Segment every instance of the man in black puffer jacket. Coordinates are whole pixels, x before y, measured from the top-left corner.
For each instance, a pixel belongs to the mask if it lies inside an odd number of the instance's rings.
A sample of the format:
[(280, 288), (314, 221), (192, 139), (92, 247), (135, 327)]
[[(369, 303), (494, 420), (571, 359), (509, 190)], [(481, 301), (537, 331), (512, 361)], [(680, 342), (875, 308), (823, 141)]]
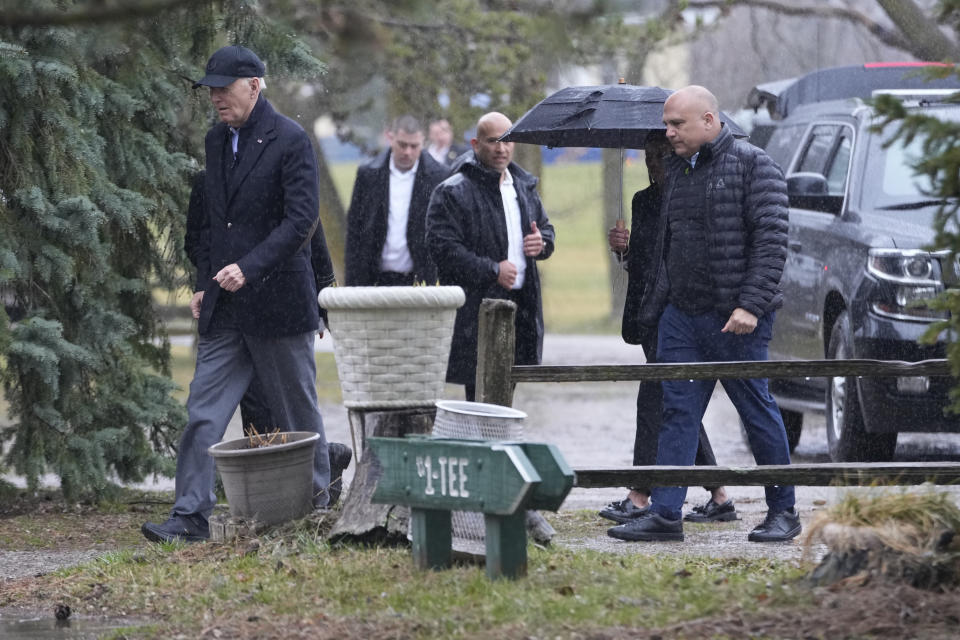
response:
[(515, 363), (539, 365), (542, 353), (543, 325), (540, 283), (536, 261), (547, 259), (554, 250), (554, 230), (547, 217), (536, 189), (537, 179), (511, 161), (514, 143), (498, 141), (512, 124), (504, 114), (490, 112), (479, 119), (475, 138), (471, 140), (473, 151), (459, 158), (452, 175), (436, 187), (431, 197), (426, 216), (426, 238), (442, 285), (460, 285), (466, 293), (466, 302), (457, 312), (446, 381), (465, 385), (466, 400), (475, 400), (479, 308), (483, 298), (509, 299), (517, 305), (515, 320)]
[[(733, 138), (729, 130), (721, 126), (717, 99), (704, 87), (692, 86), (677, 91), (665, 101), (663, 118), (675, 155), (669, 163), (654, 266), (656, 273), (644, 294), (640, 321), (659, 328), (657, 359), (660, 363), (766, 360), (776, 310), (783, 302), (779, 284), (786, 256), (788, 198), (781, 170), (763, 150)], [(704, 408), (715, 385), (715, 380), (663, 381), (664, 412), (657, 457), (657, 465), (693, 465)], [(757, 464), (790, 464), (789, 447), (781, 416), (764, 378), (721, 381), (743, 422)], [(683, 540), (681, 510), (686, 494), (686, 487), (654, 488), (650, 514), (609, 530), (610, 536), (628, 540)], [(767, 518), (748, 535), (751, 541), (784, 541), (798, 536), (801, 529), (792, 486), (766, 487)]]

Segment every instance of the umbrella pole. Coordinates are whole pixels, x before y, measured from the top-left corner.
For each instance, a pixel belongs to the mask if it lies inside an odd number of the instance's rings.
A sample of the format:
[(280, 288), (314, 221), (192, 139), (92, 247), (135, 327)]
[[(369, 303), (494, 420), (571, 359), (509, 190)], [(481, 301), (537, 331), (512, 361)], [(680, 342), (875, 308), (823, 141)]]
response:
[[(616, 225), (616, 229), (625, 229), (625, 222), (623, 212), (623, 205), (622, 201), (623, 197), (623, 174), (624, 150), (621, 146), (620, 151), (619, 178), (618, 207)], [(621, 261), (626, 252), (618, 252)]]
[(624, 160), (624, 147), (620, 147), (619, 177), (618, 206), (618, 221), (621, 222), (624, 220), (622, 203), (623, 195), (623, 182)]

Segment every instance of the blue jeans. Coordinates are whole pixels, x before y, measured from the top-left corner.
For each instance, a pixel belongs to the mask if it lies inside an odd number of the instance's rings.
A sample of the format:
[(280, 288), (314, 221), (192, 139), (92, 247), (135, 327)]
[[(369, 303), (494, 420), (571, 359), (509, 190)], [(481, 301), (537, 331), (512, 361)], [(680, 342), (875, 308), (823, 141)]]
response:
[[(688, 315), (669, 304), (660, 319), (657, 359), (660, 363), (744, 361), (766, 361), (775, 314), (767, 314), (759, 319), (757, 327), (751, 334), (741, 335), (720, 332), (729, 318), (713, 311), (697, 316)], [(662, 382), (664, 411), (657, 456), (657, 465), (690, 466), (694, 464), (699, 439), (697, 433), (716, 380), (672, 380)], [(728, 396), (736, 408), (744, 425), (751, 450), (758, 465), (782, 465), (790, 463), (789, 446), (779, 409), (769, 392), (767, 379), (728, 379), (721, 382)], [(665, 518), (680, 519), (687, 487), (662, 487), (652, 491), (653, 509)], [(795, 500), (794, 488), (790, 486), (769, 486), (764, 488), (768, 509), (772, 512), (793, 508)]]

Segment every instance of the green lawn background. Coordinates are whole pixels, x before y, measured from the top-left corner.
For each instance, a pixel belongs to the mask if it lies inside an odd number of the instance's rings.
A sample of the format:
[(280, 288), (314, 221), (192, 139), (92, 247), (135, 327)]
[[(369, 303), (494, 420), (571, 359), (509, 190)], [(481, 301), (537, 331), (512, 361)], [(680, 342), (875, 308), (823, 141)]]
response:
[[(611, 318), (611, 290), (607, 267), (612, 258), (606, 243), (607, 230), (602, 223), (602, 186), (601, 163), (558, 163), (544, 166), (541, 193), (548, 216), (555, 227), (557, 236), (556, 251), (550, 259), (540, 263), (546, 331), (560, 333), (619, 333), (619, 318)], [(647, 186), (646, 170), (643, 162), (631, 161), (624, 168), (624, 214), (629, 225), (629, 204), (634, 192)], [(341, 163), (332, 166), (331, 171), (342, 201), (349, 203), (356, 171), (356, 164)]]

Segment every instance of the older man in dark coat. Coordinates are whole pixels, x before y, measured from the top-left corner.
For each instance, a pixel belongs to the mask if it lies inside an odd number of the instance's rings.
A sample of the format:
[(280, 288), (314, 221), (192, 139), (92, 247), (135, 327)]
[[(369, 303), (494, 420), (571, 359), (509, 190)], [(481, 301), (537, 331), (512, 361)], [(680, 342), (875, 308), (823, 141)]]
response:
[(330, 474), (327, 443), (317, 403), (313, 346), (319, 318), (316, 286), (312, 269), (310, 242), (319, 224), (317, 164), (310, 140), (299, 124), (277, 113), (261, 93), (265, 66), (256, 55), (245, 47), (227, 46), (212, 54), (204, 77), (195, 86), (210, 86), (210, 98), (221, 120), (206, 135), (206, 171), (203, 192), (209, 231), (199, 236), (197, 289), (190, 304), (200, 332), (196, 368), (187, 403), (188, 421), (178, 448), (175, 503), (166, 523), (145, 523), (141, 531), (152, 541), (202, 541), (209, 536), (208, 519), (217, 499), (213, 493), (215, 469), (207, 448), (219, 441), (254, 375), (259, 378), (271, 403), (270, 412), (284, 424), (296, 424), (300, 430), (318, 432), (313, 479), (316, 506), (327, 505)]
[(437, 273), (425, 241), (425, 214), (433, 188), (449, 175), (449, 171), (427, 154), (422, 153), (424, 140), (423, 126), (414, 117), (406, 115), (393, 120), (387, 135), (391, 147), (358, 169), (347, 217), (347, 238), (345, 252), (345, 282), (347, 286), (410, 285), (419, 282), (436, 285)]
[[(207, 213), (204, 199), (205, 171), (200, 171), (194, 178), (187, 214), (184, 245), (185, 252), (197, 271), (198, 276), (206, 278), (209, 271), (209, 262), (199, 263), (208, 257), (209, 247), (210, 219)], [(255, 375), (240, 403), (241, 421), (244, 433), (266, 434), (278, 430), (297, 430), (296, 425), (283, 424), (271, 414), (269, 400), (260, 381)], [(325, 240), (322, 226), (318, 226), (311, 240), (311, 262), (314, 279), (318, 292), (335, 282), (334, 268)], [(334, 506), (339, 499), (342, 488), (342, 473), (349, 465), (353, 450), (343, 444), (331, 442), (328, 447), (331, 475), (328, 506)], [(323, 336), (327, 319), (325, 309), (319, 308), (320, 317), (319, 336)], [(196, 290), (202, 289), (207, 283), (197, 281)]]
[(473, 153), (465, 156), (453, 175), (438, 186), (431, 198), (427, 213), (427, 242), (437, 266), (441, 284), (462, 286), (466, 294), (466, 302), (457, 312), (447, 376), (447, 381), (465, 385), (467, 400), (474, 400), (477, 357), (478, 314), (481, 301), (485, 298), (509, 299), (517, 304), (515, 355), (517, 364), (539, 364), (542, 355), (543, 323), (540, 284), (536, 261), (546, 259), (553, 253), (555, 234), (536, 190), (537, 179), (512, 161), (513, 143), (498, 141), (512, 124), (503, 114), (492, 112), (478, 120), (476, 138), (471, 140)]

